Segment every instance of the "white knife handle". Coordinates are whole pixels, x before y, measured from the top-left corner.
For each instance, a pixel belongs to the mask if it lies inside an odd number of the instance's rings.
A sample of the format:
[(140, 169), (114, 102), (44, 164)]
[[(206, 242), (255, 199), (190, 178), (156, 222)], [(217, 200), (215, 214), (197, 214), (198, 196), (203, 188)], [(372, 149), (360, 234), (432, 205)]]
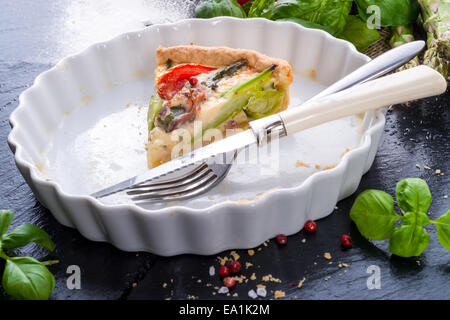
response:
[(447, 82), (441, 74), (431, 68), (424, 66), (419, 66), (414, 68), (376, 79), (331, 95), (308, 102), (296, 108), (289, 109), (278, 114), (284, 124), (285, 134), (289, 135), (321, 124), (329, 121), (383, 107), (393, 104), (401, 103), (412, 100), (433, 96), (445, 92), (447, 86)]

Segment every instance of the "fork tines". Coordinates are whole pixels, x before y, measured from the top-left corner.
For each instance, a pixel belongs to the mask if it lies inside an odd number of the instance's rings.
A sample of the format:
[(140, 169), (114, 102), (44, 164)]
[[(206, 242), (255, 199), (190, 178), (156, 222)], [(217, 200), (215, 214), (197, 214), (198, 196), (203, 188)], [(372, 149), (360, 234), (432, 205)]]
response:
[(215, 172), (205, 163), (193, 170), (179, 177), (173, 179), (147, 184), (142, 184), (134, 187), (126, 192), (136, 204), (152, 203), (157, 202), (163, 202), (186, 199), (197, 195), (210, 189), (211, 184), (216, 182), (217, 176)]

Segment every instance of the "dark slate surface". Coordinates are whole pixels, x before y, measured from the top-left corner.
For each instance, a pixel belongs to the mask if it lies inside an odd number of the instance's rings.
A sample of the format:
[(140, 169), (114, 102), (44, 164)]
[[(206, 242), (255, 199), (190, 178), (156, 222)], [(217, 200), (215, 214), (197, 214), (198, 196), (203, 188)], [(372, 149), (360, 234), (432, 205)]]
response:
[[(17, 105), (18, 95), (29, 86), (37, 75), (51, 67), (60, 57), (77, 49), (66, 45), (76, 38), (64, 39), (59, 34), (77, 35), (76, 29), (69, 34), (63, 32), (88, 12), (73, 13), (77, 10), (69, 1), (20, 1), (3, 2), (0, 18), (0, 208), (11, 208), (17, 213), (13, 224), (33, 223), (48, 231), (56, 244), (56, 251), (49, 253), (33, 244), (15, 252), (22, 255), (31, 255), (39, 259), (59, 259), (60, 263), (50, 267), (56, 278), (56, 286), (51, 299), (178, 299), (193, 297), (204, 299), (248, 298), (247, 292), (261, 282), (262, 275), (271, 274), (282, 281), (266, 283), (269, 298), (273, 298), (273, 290), (284, 290), (288, 299), (447, 299), (450, 295), (450, 253), (440, 246), (433, 227), (427, 228), (431, 234), (430, 247), (418, 258), (403, 259), (389, 255), (386, 242), (371, 242), (361, 237), (348, 217), (355, 195), (338, 203), (338, 207), (332, 215), (319, 221), (317, 230), (313, 235), (302, 232), (288, 238), (288, 246), (280, 247), (272, 240), (251, 258), (246, 251), (237, 251), (243, 262), (250, 262), (254, 265), (242, 272), (248, 278), (254, 272), (258, 279), (237, 286), (233, 293), (238, 293), (237, 298), (212, 293), (220, 283), (218, 276), (209, 277), (209, 265), (219, 266), (216, 256), (207, 257), (188, 255), (165, 258), (146, 253), (125, 253), (108, 244), (91, 242), (83, 238), (77, 231), (58, 224), (48, 211), (39, 204), (17, 169), (6, 141), (9, 131), (8, 116)], [(429, 183), (433, 198), (430, 217), (436, 217), (450, 208), (449, 201), (443, 195), (449, 195), (450, 155), (450, 129), (449, 92), (442, 96), (413, 103), (408, 107), (398, 106), (388, 113), (384, 138), (372, 168), (363, 178), (356, 194), (368, 188), (377, 188), (393, 193), (396, 181), (406, 177), (421, 177)], [(74, 264), (81, 267), (81, 290), (67, 290), (67, 267)], [(369, 274), (365, 272), (371, 264), (381, 268), (381, 290), (368, 290), (366, 283)], [(338, 239), (343, 233), (351, 234), (354, 244), (352, 250), (342, 250)], [(306, 281), (301, 289), (291, 285), (304, 277)], [(332, 254), (332, 264), (323, 258), (324, 251)], [(349, 268), (338, 268), (338, 261), (349, 264)], [(433, 172), (439, 168), (446, 174), (440, 177)], [(424, 165), (430, 166), (433, 170), (424, 170)], [(228, 251), (219, 255), (226, 256)], [(8, 298), (0, 293), (1, 298)]]

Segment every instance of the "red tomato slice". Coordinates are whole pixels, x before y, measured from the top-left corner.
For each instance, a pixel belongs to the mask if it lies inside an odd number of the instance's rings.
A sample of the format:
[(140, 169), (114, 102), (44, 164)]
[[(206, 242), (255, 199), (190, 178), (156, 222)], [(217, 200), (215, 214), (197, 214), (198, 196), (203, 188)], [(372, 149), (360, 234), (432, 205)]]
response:
[(252, 0), (238, 0), (238, 3), (241, 5), (243, 5), (248, 2)]
[(209, 72), (217, 68), (205, 66), (197, 64), (182, 64), (174, 67), (170, 69), (160, 77), (158, 81), (157, 86), (158, 93), (161, 98), (165, 100), (171, 100), (176, 93), (181, 90), (190, 77), (196, 76), (202, 73)]

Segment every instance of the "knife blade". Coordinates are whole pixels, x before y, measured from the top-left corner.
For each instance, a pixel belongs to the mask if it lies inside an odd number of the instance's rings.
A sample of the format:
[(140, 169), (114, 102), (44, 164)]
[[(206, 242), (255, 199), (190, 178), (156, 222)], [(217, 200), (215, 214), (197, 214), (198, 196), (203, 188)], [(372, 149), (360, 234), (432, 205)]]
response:
[[(197, 163), (200, 163), (208, 159), (216, 157), (234, 151), (238, 151), (253, 144), (257, 144), (257, 137), (251, 128), (246, 130), (193, 151), (187, 154), (163, 164), (117, 184), (91, 194), (92, 197), (101, 198), (130, 188), (133, 186), (152, 181)], [(216, 159), (219, 161), (223, 161), (223, 157), (222, 159)]]

